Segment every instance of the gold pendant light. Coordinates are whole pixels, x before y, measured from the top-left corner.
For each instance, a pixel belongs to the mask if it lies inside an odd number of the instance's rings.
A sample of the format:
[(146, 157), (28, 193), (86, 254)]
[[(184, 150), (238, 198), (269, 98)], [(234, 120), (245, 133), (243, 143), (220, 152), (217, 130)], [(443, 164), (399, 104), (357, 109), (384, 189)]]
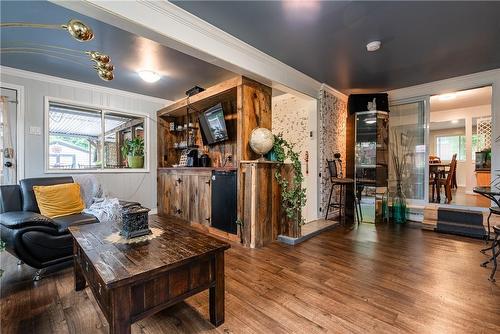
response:
[(55, 24), (42, 24), (19, 22), (14, 22), (0, 23), (1, 28), (19, 27), (32, 28), (58, 29), (61, 29), (67, 30), (72, 37), (78, 41), (83, 42), (89, 41), (93, 39), (94, 35), (92, 29), (82, 21), (76, 19), (72, 19), (66, 24), (61, 25)]
[[(54, 24), (43, 24), (19, 22), (0, 23), (0, 28), (21, 27), (31, 28), (62, 29), (67, 30), (70, 35), (79, 42), (84, 42), (92, 40), (94, 36), (92, 29), (82, 21), (75, 19), (70, 19), (67, 24), (60, 25)], [(95, 64), (94, 69), (96, 69), (98, 76), (105, 81), (109, 81), (114, 79), (114, 75), (113, 73), (114, 67), (111, 63), (111, 57), (98, 51), (85, 51), (85, 52)], [(33, 50), (18, 50), (16, 52), (35, 53)], [(16, 50), (3, 50), (0, 51), (14, 53)]]

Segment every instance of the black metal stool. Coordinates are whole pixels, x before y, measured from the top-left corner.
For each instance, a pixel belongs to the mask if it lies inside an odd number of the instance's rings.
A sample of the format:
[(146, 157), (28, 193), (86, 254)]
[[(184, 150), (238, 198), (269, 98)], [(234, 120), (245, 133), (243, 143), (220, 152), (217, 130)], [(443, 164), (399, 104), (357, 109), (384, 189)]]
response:
[[(343, 209), (345, 213), (345, 192), (347, 185), (354, 184), (354, 180), (350, 178), (344, 178), (342, 174), (342, 162), (340, 159), (340, 153), (336, 153), (334, 156), (335, 160), (327, 160), (328, 168), (330, 176), (331, 186), (325, 217), (325, 220), (328, 219), (328, 215), (330, 208), (339, 208), (339, 214), (341, 219), (345, 219), (345, 214), (343, 216)], [(332, 197), (335, 187), (339, 187), (339, 200), (337, 203), (336, 201), (332, 203)], [(359, 224), (360, 221), (358, 213), (358, 208), (357, 203), (356, 196), (353, 196), (355, 203), (354, 203), (356, 211), (356, 218)]]
[(495, 236), (492, 243), (491, 247), (490, 247), (492, 251), (492, 257), (488, 260), (482, 263), (481, 265), (482, 267), (486, 267), (488, 263), (493, 262), (493, 268), (491, 274), (489, 278), (490, 281), (495, 282), (495, 275), (497, 267), (497, 258), (500, 254), (500, 225), (494, 225), (493, 229)]

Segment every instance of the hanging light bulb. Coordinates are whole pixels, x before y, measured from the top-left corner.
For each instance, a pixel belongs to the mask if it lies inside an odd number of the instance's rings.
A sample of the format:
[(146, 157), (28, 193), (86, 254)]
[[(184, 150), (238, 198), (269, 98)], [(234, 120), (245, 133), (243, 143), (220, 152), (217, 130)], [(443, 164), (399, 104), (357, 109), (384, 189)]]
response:
[(62, 25), (62, 28), (66, 29), (70, 34), (73, 38), (81, 42), (89, 41), (89, 40), (93, 39), (94, 35), (92, 29), (83, 22), (76, 19), (71, 19), (66, 25)]
[(97, 62), (102, 63), (109, 63), (111, 59), (109, 56), (102, 53), (98, 51), (86, 51), (85, 53), (90, 56), (91, 59)]
[(96, 67), (98, 75), (101, 79), (105, 81), (109, 81), (113, 80), (114, 76), (114, 75), (112, 71), (110, 71)]
[(106, 63), (96, 62), (98, 68), (109, 71), (113, 71), (115, 66), (110, 63)]

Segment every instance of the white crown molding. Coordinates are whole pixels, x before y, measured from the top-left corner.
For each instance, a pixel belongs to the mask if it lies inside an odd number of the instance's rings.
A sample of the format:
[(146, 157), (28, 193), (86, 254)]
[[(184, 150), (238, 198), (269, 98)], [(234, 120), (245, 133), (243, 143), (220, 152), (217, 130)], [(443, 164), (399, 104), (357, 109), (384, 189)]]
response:
[(399, 100), (421, 96), (441, 94), (456, 91), (480, 87), (490, 85), (500, 85), (500, 69), (495, 69), (493, 70), (485, 71), (462, 76), (436, 81), (418, 85), (387, 91), (389, 95), (390, 100)]
[(322, 91), (326, 91), (338, 98), (344, 102), (347, 102), (348, 98), (348, 96), (335, 89), (328, 85), (324, 83), (322, 84), (321, 85), (320, 92)]
[(61, 84), (73, 87), (87, 89), (98, 92), (138, 99), (159, 104), (166, 106), (173, 103), (173, 101), (145, 95), (101, 86), (81, 82), (49, 75), (19, 69), (5, 66), (0, 66), (0, 75), (8, 75), (30, 79), (58, 84)]
[(296, 91), (316, 99), (321, 88), (321, 83), (314, 79), (255, 48), (192, 14), (167, 1), (104, 1), (98, 0), (76, 1), (52, 0), (52, 2), (139, 35), (226, 69), (288, 92)]

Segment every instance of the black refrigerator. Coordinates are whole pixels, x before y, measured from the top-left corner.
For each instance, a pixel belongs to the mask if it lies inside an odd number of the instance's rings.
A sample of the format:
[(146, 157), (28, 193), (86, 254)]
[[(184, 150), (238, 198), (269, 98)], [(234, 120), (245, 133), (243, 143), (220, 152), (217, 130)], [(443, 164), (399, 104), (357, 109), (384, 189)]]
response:
[(237, 218), (237, 170), (232, 170), (230, 171), (213, 171), (211, 181), (211, 225), (216, 228), (233, 234), (237, 234), (237, 226), (236, 222)]

